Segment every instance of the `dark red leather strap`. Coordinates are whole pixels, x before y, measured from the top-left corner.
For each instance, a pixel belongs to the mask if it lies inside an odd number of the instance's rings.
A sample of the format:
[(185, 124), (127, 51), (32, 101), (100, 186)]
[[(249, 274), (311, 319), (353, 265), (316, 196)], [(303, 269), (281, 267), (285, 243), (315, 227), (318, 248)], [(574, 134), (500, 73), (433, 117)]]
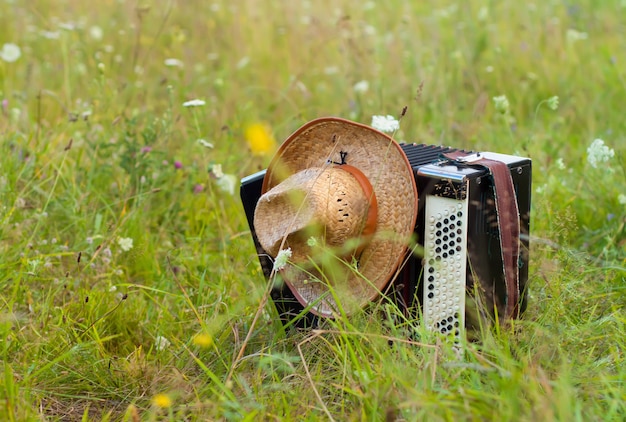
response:
[[(473, 166), (480, 166), (488, 169), (492, 177), (501, 250), (504, 276), (507, 294), (505, 319), (519, 317), (519, 272), (520, 238), (519, 210), (510, 170), (504, 162), (483, 158), (462, 164)], [(468, 153), (455, 152), (444, 155), (453, 161), (468, 156)]]

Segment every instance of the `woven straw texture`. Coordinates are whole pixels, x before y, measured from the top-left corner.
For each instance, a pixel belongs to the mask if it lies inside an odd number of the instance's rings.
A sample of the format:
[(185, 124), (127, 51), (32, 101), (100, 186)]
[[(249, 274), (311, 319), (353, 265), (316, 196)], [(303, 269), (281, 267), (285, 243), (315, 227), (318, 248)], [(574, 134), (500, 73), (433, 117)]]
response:
[(358, 238), (363, 232), (369, 212), (376, 212), (376, 206), (369, 208), (370, 201), (366, 191), (362, 188), (360, 182), (350, 173), (341, 169), (346, 166), (329, 166), (322, 168), (308, 168), (293, 175), (264, 194), (259, 200), (255, 211), (254, 225), (264, 228), (256, 234), (264, 250), (272, 256), (276, 256), (280, 249), (292, 248), (292, 261), (297, 262), (307, 258), (310, 247), (306, 244), (309, 237), (324, 238), (325, 244), (331, 247), (339, 247), (349, 239)]
[[(284, 142), (268, 167), (263, 186), (264, 193), (278, 185), (290, 176), (309, 168), (324, 168), (336, 163), (344, 163), (356, 167), (366, 176), (372, 186), (378, 203), (377, 224), (375, 233), (359, 255), (358, 262), (346, 263), (337, 258), (335, 267), (326, 265), (322, 268), (295, 259), (281, 271), (281, 275), (298, 300), (305, 306), (311, 306), (311, 311), (319, 315), (330, 317), (341, 310), (349, 314), (377, 298), (396, 273), (399, 265), (405, 257), (406, 248), (414, 229), (417, 213), (417, 191), (411, 167), (400, 147), (392, 138), (367, 126), (337, 118), (322, 118), (307, 123)], [(270, 224), (254, 222), (257, 234), (273, 230)], [(278, 222), (281, 217), (277, 210), (275, 216)], [(288, 229), (282, 236), (289, 234)], [(294, 252), (294, 259), (299, 254)]]

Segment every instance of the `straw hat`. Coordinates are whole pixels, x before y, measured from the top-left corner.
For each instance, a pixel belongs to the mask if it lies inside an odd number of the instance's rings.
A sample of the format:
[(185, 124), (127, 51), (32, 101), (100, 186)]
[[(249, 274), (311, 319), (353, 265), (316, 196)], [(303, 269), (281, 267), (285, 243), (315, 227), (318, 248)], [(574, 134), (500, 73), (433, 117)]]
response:
[(329, 317), (339, 312), (350, 313), (376, 299), (396, 272), (405, 257), (407, 245), (414, 230), (417, 213), (417, 192), (412, 169), (400, 146), (390, 137), (368, 126), (337, 118), (321, 118), (307, 123), (290, 136), (281, 146), (267, 169), (260, 198), (255, 209), (254, 228), (262, 248), (274, 258), (283, 250), (291, 249), (291, 256), (288, 263), (280, 270), (280, 274), (299, 302), (316, 314)]

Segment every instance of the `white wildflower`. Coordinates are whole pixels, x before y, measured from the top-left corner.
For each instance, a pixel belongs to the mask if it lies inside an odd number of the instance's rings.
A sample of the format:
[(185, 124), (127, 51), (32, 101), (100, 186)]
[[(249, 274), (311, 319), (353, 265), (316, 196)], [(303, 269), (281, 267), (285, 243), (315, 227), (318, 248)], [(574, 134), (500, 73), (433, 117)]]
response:
[(369, 82), (365, 80), (362, 80), (354, 84), (353, 89), (356, 93), (364, 93), (368, 91), (369, 89)]
[(501, 95), (499, 96), (493, 97), (493, 101), (496, 109), (499, 112), (503, 114), (508, 114), (510, 105), (506, 95)]
[(60, 32), (58, 31), (52, 31), (42, 30), (41, 32), (40, 30), (40, 35), (45, 38), (48, 39), (52, 40), (53, 39), (58, 39), (60, 36)]
[(94, 25), (89, 29), (89, 33), (92, 38), (97, 41), (100, 41), (103, 37), (103, 32), (102, 28), (96, 25)]
[(372, 1), (369, 1), (363, 4), (363, 10), (367, 11), (369, 10), (373, 10), (376, 6), (376, 2)]
[(390, 133), (394, 132), (399, 129), (399, 121), (390, 115), (385, 116), (379, 115), (373, 115), (371, 126), (376, 129), (382, 132), (386, 132)]
[(559, 104), (559, 97), (557, 96), (553, 96), (547, 100), (547, 104), (548, 106), (551, 110), (555, 110), (558, 108)]
[(588, 39), (588, 35), (586, 32), (582, 32), (571, 28), (567, 30), (566, 34), (566, 38), (569, 43), (573, 43), (580, 40), (584, 40)]
[(155, 342), (155, 348), (157, 351), (161, 351), (166, 349), (167, 348), (171, 345), (171, 342), (165, 337), (160, 335), (156, 337)]
[(214, 164), (211, 168), (211, 174), (217, 179), (218, 179), (224, 176), (224, 175), (221, 164)]
[(201, 145), (207, 148), (213, 148), (214, 146), (213, 144), (209, 142), (204, 139), (198, 139), (197, 142)]
[(5, 43), (0, 51), (0, 57), (3, 61), (11, 63), (17, 61), (21, 56), (21, 51), (20, 47), (15, 44), (11, 43)]
[(182, 68), (184, 65), (182, 61), (178, 59), (174, 58), (167, 58), (169, 59), (165, 59), (164, 64), (169, 67), (178, 67)]
[(619, 194), (618, 197), (618, 202), (622, 205), (626, 205), (626, 195), (624, 194)]
[(307, 244), (309, 247), (313, 247), (318, 246), (319, 242), (317, 238), (313, 236), (312, 236), (307, 240)]
[(377, 31), (375, 27), (371, 25), (366, 25), (363, 30), (366, 35), (368, 35), (372, 36), (376, 35)]
[(231, 195), (234, 195), (236, 186), (237, 180), (235, 176), (231, 174), (225, 174), (216, 181), (218, 187), (223, 191)]
[(453, 16), (453, 14), (457, 12), (458, 8), (457, 4), (453, 4), (448, 7), (445, 7), (441, 9), (437, 10), (434, 11), (433, 15), (436, 16), (443, 18), (448, 18), (452, 16)]
[(559, 170), (564, 170), (566, 168), (565, 164), (563, 160), (563, 158), (558, 158), (556, 162), (556, 165)]
[(121, 237), (117, 239), (118, 246), (119, 245), (122, 250), (122, 251), (126, 252), (132, 249), (133, 247), (133, 239), (131, 238), (123, 238)]
[(288, 249), (281, 249), (278, 253), (274, 261), (273, 269), (274, 271), (278, 271), (282, 269), (286, 266), (288, 261), (291, 257), (292, 256), (292, 252), (291, 248), (286, 248)]
[(75, 26), (77, 25), (72, 22), (63, 22), (58, 24), (59, 28), (69, 31), (74, 31), (77, 27)]
[(15, 123), (19, 122), (22, 112), (20, 108), (14, 107), (10, 109), (10, 120)]
[(250, 58), (247, 56), (243, 56), (238, 62), (236, 66), (237, 69), (242, 69), (246, 67), (250, 62)]
[(183, 103), (183, 107), (198, 107), (203, 106), (207, 103), (203, 100), (197, 99), (192, 99), (194, 100), (190, 100)]
[(486, 21), (489, 17), (489, 11), (488, 7), (484, 6), (480, 8), (477, 14), (477, 19), (480, 21)]
[[(42, 264), (42, 260), (38, 259), (27, 260), (27, 264), (31, 273), (35, 273), (40, 264)], [(291, 250), (290, 253), (291, 255)]]
[(608, 162), (615, 154), (614, 150), (605, 145), (603, 139), (595, 139), (592, 143), (587, 149), (588, 157), (587, 159), (589, 163), (593, 168), (597, 168), (599, 163)]

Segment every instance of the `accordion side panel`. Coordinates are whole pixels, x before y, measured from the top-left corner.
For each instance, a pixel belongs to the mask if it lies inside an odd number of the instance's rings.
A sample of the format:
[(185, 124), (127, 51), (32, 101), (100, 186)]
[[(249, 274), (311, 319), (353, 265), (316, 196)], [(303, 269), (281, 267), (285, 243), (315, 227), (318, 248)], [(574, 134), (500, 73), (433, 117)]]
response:
[(432, 195), (427, 195), (426, 200), (425, 212), (423, 313), (425, 326), (434, 331), (455, 336), (455, 341), (460, 341), (464, 330), (467, 242), (468, 201), (464, 199), (458, 199)]
[(520, 313), (524, 313), (527, 307), (528, 293), (527, 287), (529, 274), (530, 248), (530, 218), (531, 206), (532, 184), (532, 163), (529, 161), (515, 168), (512, 172), (513, 181), (515, 188), (518, 201), (518, 207), (520, 214), (520, 258), (519, 269), (520, 297), (521, 301), (520, 306)]

